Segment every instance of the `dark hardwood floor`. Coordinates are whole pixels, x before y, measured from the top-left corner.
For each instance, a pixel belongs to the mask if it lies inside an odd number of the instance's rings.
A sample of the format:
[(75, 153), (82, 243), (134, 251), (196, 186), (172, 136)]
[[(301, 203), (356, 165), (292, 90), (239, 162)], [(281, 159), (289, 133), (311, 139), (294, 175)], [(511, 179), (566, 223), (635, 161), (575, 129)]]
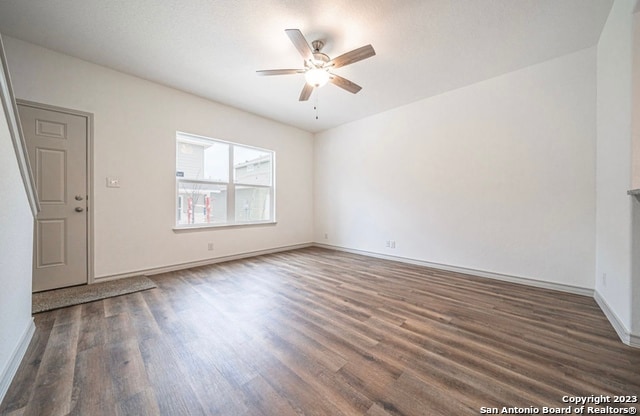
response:
[[(640, 396), (640, 350), (623, 345), (594, 301), (590, 298), (316, 248), (309, 248), (154, 276), (159, 288), (36, 315), (36, 334), (0, 409), (2, 415), (429, 415), (476, 415), (506, 406), (530, 409), (567, 408), (562, 396)], [(608, 403), (615, 408), (631, 404)]]

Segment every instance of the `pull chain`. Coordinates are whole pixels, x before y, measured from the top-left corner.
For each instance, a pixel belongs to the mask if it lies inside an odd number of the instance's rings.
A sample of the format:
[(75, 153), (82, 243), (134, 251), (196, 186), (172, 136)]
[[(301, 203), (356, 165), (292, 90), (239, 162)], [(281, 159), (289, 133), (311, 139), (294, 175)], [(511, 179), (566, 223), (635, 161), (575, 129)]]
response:
[(317, 120), (319, 119), (318, 112), (319, 91), (319, 89), (316, 89), (315, 100), (314, 108), (315, 112), (315, 119)]

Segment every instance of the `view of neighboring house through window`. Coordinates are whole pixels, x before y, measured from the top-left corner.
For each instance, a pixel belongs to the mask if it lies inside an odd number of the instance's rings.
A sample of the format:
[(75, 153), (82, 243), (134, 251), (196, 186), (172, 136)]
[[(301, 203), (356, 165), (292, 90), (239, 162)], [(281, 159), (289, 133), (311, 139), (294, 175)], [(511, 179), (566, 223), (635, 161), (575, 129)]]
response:
[(274, 210), (274, 175), (275, 153), (269, 150), (182, 133), (176, 133), (176, 186), (177, 190), (176, 227), (213, 226), (218, 225), (259, 223), (275, 221)]

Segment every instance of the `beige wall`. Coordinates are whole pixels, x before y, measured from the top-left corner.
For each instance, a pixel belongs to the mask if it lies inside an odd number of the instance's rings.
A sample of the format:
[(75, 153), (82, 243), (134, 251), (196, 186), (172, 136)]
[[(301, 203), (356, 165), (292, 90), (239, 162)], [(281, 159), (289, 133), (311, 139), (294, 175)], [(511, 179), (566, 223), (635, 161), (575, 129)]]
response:
[(17, 367), (21, 358), (19, 349), (21, 342), (28, 342), (32, 323), (31, 312), (31, 290), (33, 227), (33, 218), (16, 158), (5, 114), (0, 103), (0, 188), (2, 192), (2, 210), (0, 214), (0, 402), (8, 386), (12, 373)]
[(632, 79), (631, 75), (632, 61), (632, 11), (635, 0), (616, 0), (613, 6), (598, 43), (597, 72), (597, 172), (596, 265), (596, 290), (606, 303), (626, 332), (630, 332), (632, 328), (632, 217), (634, 209), (634, 201), (627, 193), (631, 186), (631, 156), (632, 142), (631, 129)]
[[(633, 16), (633, 39), (631, 44), (633, 57), (632, 68), (632, 108), (634, 109), (632, 112), (632, 174), (631, 189), (640, 189), (640, 11), (636, 11)], [(636, 3), (640, 6), (640, 2)]]
[[(313, 138), (312, 134), (157, 84), (63, 55), (11, 38), (5, 38), (6, 50), (17, 98), (94, 113), (94, 168), (95, 276), (99, 278), (256, 251), (312, 242), (312, 166)], [(175, 131), (179, 131), (276, 150), (277, 204), (277, 225), (219, 229), (176, 233), (172, 229), (175, 219)], [(121, 188), (106, 188), (106, 177), (119, 177)], [(208, 251), (208, 242), (214, 243), (214, 251)]]
[[(594, 288), (596, 50), (591, 48), (379, 114), (318, 134), (315, 153), (316, 241), (347, 248), (441, 264), (589, 289)], [(396, 248), (386, 248), (386, 240), (396, 241)]]

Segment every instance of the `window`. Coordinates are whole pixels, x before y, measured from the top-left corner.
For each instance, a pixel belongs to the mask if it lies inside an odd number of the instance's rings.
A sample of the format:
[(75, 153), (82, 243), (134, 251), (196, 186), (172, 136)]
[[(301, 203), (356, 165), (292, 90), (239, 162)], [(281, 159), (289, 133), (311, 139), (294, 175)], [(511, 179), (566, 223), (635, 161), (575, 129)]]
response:
[(268, 150), (178, 132), (176, 136), (176, 225), (179, 228), (275, 222), (275, 185), (274, 176), (275, 152)]

